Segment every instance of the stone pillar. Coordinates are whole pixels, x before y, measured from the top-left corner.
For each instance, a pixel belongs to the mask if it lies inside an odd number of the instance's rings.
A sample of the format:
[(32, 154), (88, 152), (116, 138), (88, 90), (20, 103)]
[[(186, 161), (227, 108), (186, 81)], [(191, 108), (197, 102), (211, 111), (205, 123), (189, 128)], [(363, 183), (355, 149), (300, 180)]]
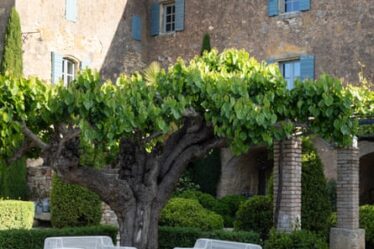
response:
[(332, 228), (330, 232), (330, 249), (365, 249), (365, 232), (363, 229), (359, 229), (359, 166), (358, 149), (353, 147), (346, 149), (338, 149), (337, 154), (337, 228)]
[[(274, 173), (273, 177), (274, 185), (274, 217), (275, 224), (278, 231), (290, 232), (301, 227), (301, 149), (302, 147), (300, 138), (293, 138), (280, 142), (274, 143)], [(278, 190), (280, 187), (280, 198), (278, 198)], [(281, 204), (277, 210), (277, 203)]]

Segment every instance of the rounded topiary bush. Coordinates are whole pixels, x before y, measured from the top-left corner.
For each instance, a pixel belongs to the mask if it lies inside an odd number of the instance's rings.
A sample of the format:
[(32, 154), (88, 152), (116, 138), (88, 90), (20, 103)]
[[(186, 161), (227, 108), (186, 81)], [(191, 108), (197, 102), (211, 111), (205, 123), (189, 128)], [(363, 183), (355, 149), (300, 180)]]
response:
[(234, 218), (234, 215), (231, 215), (230, 210), (229, 204), (227, 202), (219, 200), (207, 193), (204, 193), (200, 191), (192, 190), (188, 190), (186, 191), (181, 193), (177, 196), (179, 197), (187, 199), (193, 199), (198, 201), (203, 207), (220, 215), (223, 217), (225, 227), (232, 227)]
[[(236, 212), (237, 212), (241, 204), (245, 202), (246, 200), (247, 199), (243, 196), (239, 195), (230, 195), (220, 198), (222, 199), (218, 199), (219, 203), (221, 203), (225, 208), (225, 212), (223, 216), (224, 218), (225, 223), (225, 227), (232, 227), (234, 224)], [(223, 215), (220, 213), (219, 213), (219, 214)]]
[(328, 245), (326, 241), (317, 235), (309, 231), (305, 231), (301, 230), (302, 231), (296, 231), (292, 233), (278, 233), (274, 231), (270, 232), (269, 239), (265, 243), (264, 249), (289, 249), (293, 248), (298, 249), (328, 249)]
[(91, 192), (85, 188), (77, 185), (64, 183), (55, 175), (52, 180), (51, 203), (51, 222), (53, 227), (59, 227), (57, 228), (66, 227), (78, 226), (99, 225), (101, 218), (101, 202), (99, 198), (95, 193)]
[(160, 225), (180, 227), (189, 227), (200, 228), (205, 230), (223, 229), (223, 218), (219, 215), (215, 213), (204, 208), (197, 200), (180, 198), (172, 198), (167, 204), (161, 213), (160, 221)]
[(237, 212), (236, 216), (236, 220), (234, 224), (235, 230), (254, 231), (260, 234), (261, 238), (265, 239), (273, 225), (273, 212), (272, 199), (268, 196), (255, 196), (250, 199), (242, 204)]

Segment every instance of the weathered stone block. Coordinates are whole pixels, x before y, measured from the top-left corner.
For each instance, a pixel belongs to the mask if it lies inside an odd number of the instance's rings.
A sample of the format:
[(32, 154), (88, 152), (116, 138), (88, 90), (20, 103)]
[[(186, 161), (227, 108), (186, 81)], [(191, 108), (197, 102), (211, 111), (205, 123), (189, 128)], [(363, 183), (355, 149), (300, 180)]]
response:
[(365, 230), (361, 229), (353, 229), (355, 230), (348, 229), (336, 228), (332, 228), (330, 232), (330, 249), (365, 249)]

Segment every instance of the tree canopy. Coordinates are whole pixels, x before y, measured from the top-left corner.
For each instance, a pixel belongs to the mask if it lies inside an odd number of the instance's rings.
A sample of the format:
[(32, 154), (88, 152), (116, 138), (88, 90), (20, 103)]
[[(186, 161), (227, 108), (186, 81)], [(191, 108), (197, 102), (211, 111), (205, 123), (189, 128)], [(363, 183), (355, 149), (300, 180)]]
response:
[[(343, 88), (338, 80), (326, 75), (315, 81), (309, 80), (297, 82), (295, 88), (290, 91), (286, 89), (285, 81), (276, 66), (258, 62), (244, 51), (228, 50), (220, 54), (215, 50), (200, 57), (195, 57), (188, 65), (180, 59), (167, 70), (155, 69), (129, 76), (120, 76), (116, 83), (102, 81), (97, 73), (89, 71), (83, 72), (68, 88), (61, 85), (49, 85), (35, 78), (25, 79), (0, 76), (0, 104), (1, 154), (8, 156), (24, 141), (26, 127), (46, 140), (54, 125), (62, 123), (79, 127), (83, 147), (87, 150), (115, 151), (120, 138), (131, 137), (144, 142), (144, 146), (152, 147), (182, 126), (184, 116), (201, 116), (205, 121), (213, 126), (215, 135), (226, 139), (235, 153), (245, 152), (251, 145), (262, 143), (270, 145), (274, 139), (279, 140), (286, 137), (299, 130), (308, 130), (341, 145), (348, 145), (355, 131), (356, 123), (352, 117), (354, 113), (353, 105), (354, 97), (351, 92)], [(359, 112), (373, 113), (373, 97), (371, 91), (371, 95), (354, 95), (360, 100)], [(367, 96), (365, 102), (361, 99)]]

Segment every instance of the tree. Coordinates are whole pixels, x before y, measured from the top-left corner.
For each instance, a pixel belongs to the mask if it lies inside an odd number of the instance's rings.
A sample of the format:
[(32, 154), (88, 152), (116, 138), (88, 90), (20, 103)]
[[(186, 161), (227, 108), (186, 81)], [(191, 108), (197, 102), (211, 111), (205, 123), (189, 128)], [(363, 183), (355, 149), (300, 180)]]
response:
[[(280, 140), (306, 127), (326, 138), (343, 144), (351, 141), (356, 122), (352, 121), (351, 95), (341, 87), (340, 82), (326, 75), (318, 81), (306, 81), (291, 91), (287, 91), (285, 81), (276, 66), (257, 62), (244, 51), (228, 50), (220, 54), (214, 50), (185, 64), (181, 59), (166, 71), (154, 66), (143, 75), (138, 72), (130, 77), (121, 76), (116, 83), (102, 82), (97, 74), (87, 70), (66, 88), (61, 85), (47, 85), (36, 79), (13, 79), (8, 76), (0, 76), (0, 102), (2, 106), (0, 110), (0, 153), (10, 162), (26, 152), (37, 147), (47, 163), (64, 182), (82, 185), (95, 193), (112, 208), (118, 217), (121, 245), (134, 246), (140, 249), (157, 248), (159, 213), (171, 196), (181, 174), (190, 162), (207, 154), (211, 149), (229, 145), (236, 154), (247, 151), (252, 144), (264, 143), (270, 145), (274, 139)], [(106, 174), (102, 169), (109, 164), (120, 171), (118, 177)]]
[(1, 61), (0, 72), (3, 74), (8, 73), (17, 77), (22, 76), (23, 68), (22, 53), (22, 38), (20, 20), (19, 16), (15, 8), (12, 8), (9, 19), (5, 35), (3, 56)]

